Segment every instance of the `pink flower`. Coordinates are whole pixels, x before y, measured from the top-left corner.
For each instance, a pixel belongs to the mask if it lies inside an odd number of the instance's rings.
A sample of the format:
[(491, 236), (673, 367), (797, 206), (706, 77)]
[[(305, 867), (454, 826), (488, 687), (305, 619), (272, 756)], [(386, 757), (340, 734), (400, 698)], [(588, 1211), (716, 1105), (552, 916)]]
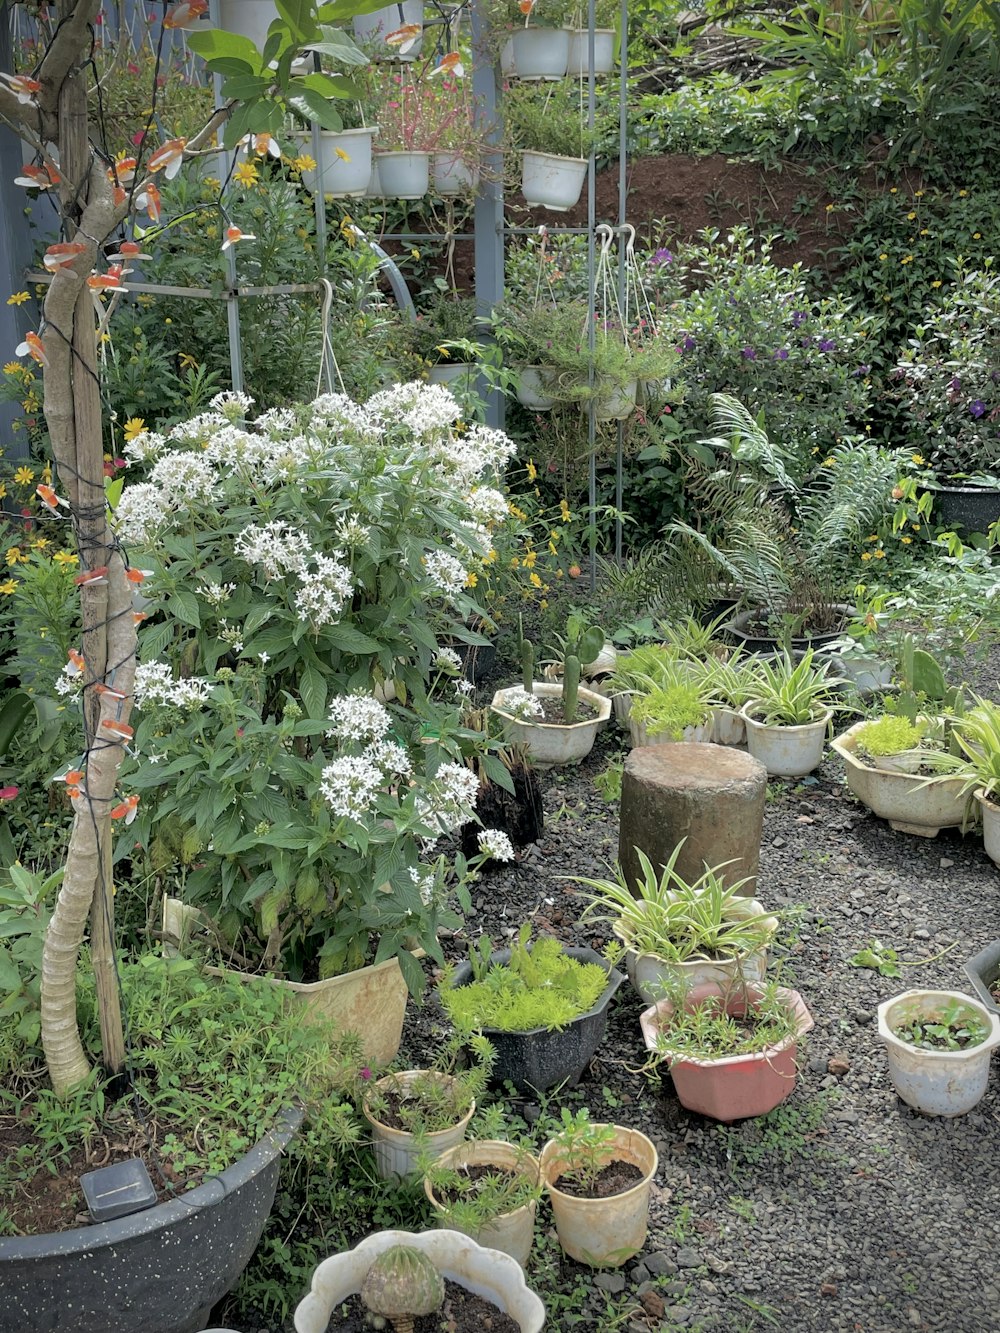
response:
[(19, 792), (19, 788), (15, 785), (10, 785), (0, 788), (0, 801), (9, 801), (15, 799)]
[[(365, 1081), (369, 1081), (372, 1077), (372, 1070), (366, 1066), (359, 1069), (359, 1077)], [(15, 794), (17, 790), (15, 787), (13, 790)], [(2, 796), (2, 792), (0, 792), (0, 796)]]

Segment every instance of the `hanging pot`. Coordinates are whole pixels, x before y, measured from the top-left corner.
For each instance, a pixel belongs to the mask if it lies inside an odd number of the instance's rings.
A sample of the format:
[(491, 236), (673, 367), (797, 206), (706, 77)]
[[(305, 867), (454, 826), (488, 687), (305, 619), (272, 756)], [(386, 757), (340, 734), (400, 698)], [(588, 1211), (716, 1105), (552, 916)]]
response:
[(422, 48), (422, 36), (418, 38), (404, 55), (397, 47), (386, 45), (384, 37), (404, 25), (416, 25), (422, 27), (423, 13), (423, 0), (402, 0), (402, 4), (392, 4), (366, 14), (354, 16), (353, 29), (356, 41), (372, 54), (374, 60), (392, 60), (413, 61), (420, 55)]
[(514, 62), (513, 45), (513, 41), (512, 37), (508, 37), (500, 51), (499, 61), (501, 76), (505, 79), (516, 75), (516, 70)]
[(366, 197), (371, 198), (384, 199), (386, 193), (382, 187), (379, 171), (379, 161), (377, 155), (373, 155), (371, 171), (367, 187), (364, 193)]
[[(367, 193), (373, 167), (373, 140), (379, 130), (377, 126), (337, 131), (319, 131), (319, 170), (302, 171), (302, 182), (313, 193), (319, 186), (321, 174), (324, 198), (360, 197)], [(302, 152), (311, 154), (313, 143), (311, 132), (301, 132), (296, 136), (302, 147)]]
[(546, 393), (546, 380), (550, 372), (545, 366), (524, 366), (519, 369), (517, 386), (515, 392), (518, 402), (527, 409), (538, 412), (549, 411), (555, 406), (555, 400)]
[[(589, 71), (589, 42), (587, 29), (579, 29), (571, 31), (567, 68), (568, 76), (575, 78), (586, 78)], [(594, 73), (598, 76), (611, 74), (614, 64), (614, 51), (616, 34), (614, 29), (600, 28), (594, 30)]]
[(478, 368), (475, 364), (464, 362), (438, 364), (429, 368), (427, 376), (429, 383), (453, 387), (460, 392), (469, 392), (474, 386)]
[(516, 28), (512, 34), (512, 54), (517, 77), (524, 81), (558, 81), (565, 77), (568, 65), (571, 37), (569, 29), (524, 26)]
[(527, 149), (522, 155), (522, 193), (528, 205), (544, 207), (552, 211), (566, 212), (573, 208), (579, 200), (587, 173), (588, 163), (584, 158), (569, 158)]
[(638, 391), (638, 380), (632, 380), (616, 388), (605, 398), (596, 400), (594, 404), (594, 416), (597, 421), (623, 420), (630, 416), (636, 407)]
[(432, 180), (434, 192), (445, 197), (474, 194), (478, 188), (480, 176), (478, 167), (467, 162), (460, 153), (438, 151), (433, 154), (432, 163)]
[(429, 192), (430, 155), (427, 151), (399, 151), (377, 152), (375, 160), (377, 166), (380, 191), (385, 197), (403, 200), (417, 200)]

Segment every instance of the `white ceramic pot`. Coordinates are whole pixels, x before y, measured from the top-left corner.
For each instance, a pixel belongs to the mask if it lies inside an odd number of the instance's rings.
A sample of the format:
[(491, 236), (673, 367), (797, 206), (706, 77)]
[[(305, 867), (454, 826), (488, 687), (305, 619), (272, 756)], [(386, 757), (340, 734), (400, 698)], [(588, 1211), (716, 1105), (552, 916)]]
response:
[(746, 726), (748, 752), (764, 764), (769, 775), (780, 777), (797, 777), (809, 774), (822, 763), (828, 723), (833, 714), (831, 709), (824, 710), (822, 717), (812, 722), (797, 726), (768, 726), (753, 717), (754, 704), (751, 700), (740, 712)]
[(479, 167), (470, 166), (459, 153), (449, 152), (435, 152), (432, 157), (432, 181), (434, 193), (446, 197), (475, 194), (479, 183)]
[(847, 787), (860, 801), (895, 830), (926, 837), (934, 837), (941, 828), (959, 826), (965, 824), (968, 801), (958, 777), (925, 783), (909, 775), (872, 768), (861, 762), (856, 753), (857, 733), (866, 723), (859, 722), (832, 741), (832, 748), (845, 762)]
[(713, 711), (713, 730), (711, 739), (713, 743), (725, 746), (738, 746), (744, 744), (746, 740), (746, 725), (739, 711), (727, 706), (718, 706)]
[[(491, 708), (502, 720), (504, 732), (508, 739), (520, 742), (526, 746), (536, 767), (541, 768), (580, 762), (591, 750), (601, 725), (610, 718), (611, 700), (581, 686), (578, 693), (579, 701), (588, 704), (595, 711), (591, 718), (570, 724), (545, 723), (537, 721), (523, 721), (512, 714), (504, 711), (504, 702), (508, 693), (507, 689), (497, 690), (492, 701)], [(532, 690), (537, 698), (562, 698), (562, 685), (553, 683), (533, 682)]]
[(565, 212), (574, 207), (579, 200), (587, 172), (588, 164), (586, 159), (569, 158), (536, 151), (523, 151), (522, 156), (522, 194), (529, 205), (540, 206), (553, 211)]
[[(589, 70), (589, 42), (587, 29), (579, 29), (571, 31), (567, 68), (568, 75), (574, 78), (587, 77)], [(614, 29), (597, 28), (594, 34), (594, 73), (599, 76), (611, 73), (614, 66), (614, 51), (616, 34)]]
[(445, 385), (456, 389), (461, 392), (468, 392), (473, 388), (478, 370), (477, 366), (471, 363), (458, 362), (438, 364), (429, 368), (427, 377), (429, 383)]
[(422, 47), (422, 36), (418, 38), (413, 46), (404, 54), (400, 53), (398, 47), (387, 46), (384, 40), (385, 35), (409, 24), (423, 25), (423, 0), (402, 0), (402, 4), (393, 4), (353, 18), (353, 30), (356, 41), (372, 54), (375, 59), (386, 59), (412, 61), (420, 55)]
[(410, 151), (377, 152), (375, 159), (378, 172), (378, 188), (383, 196), (403, 200), (417, 200), (429, 192), (430, 167), (430, 154), (426, 152)]
[[(417, 1174), (417, 1159), (423, 1149), (435, 1158), (448, 1149), (456, 1146), (464, 1140), (467, 1129), (475, 1110), (474, 1101), (467, 1114), (454, 1126), (425, 1134), (419, 1142), (413, 1133), (382, 1124), (362, 1104), (362, 1112), (371, 1127), (376, 1166), (380, 1178), (387, 1181), (405, 1180)], [(409, 1070), (380, 1079), (375, 1086), (379, 1088), (392, 1087), (407, 1089), (417, 1078), (425, 1075), (426, 1071)], [(451, 1076), (442, 1074), (434, 1076), (442, 1080), (450, 1080)]]
[[(632, 746), (636, 748), (648, 746), (655, 746), (677, 742), (678, 738), (665, 731), (656, 734), (650, 733), (644, 723), (636, 721), (631, 713), (626, 721)], [(685, 727), (678, 742), (704, 743), (712, 740), (713, 722), (710, 720), (703, 724)]]
[(364, 1240), (352, 1250), (326, 1258), (314, 1271), (309, 1291), (294, 1311), (295, 1333), (326, 1333), (337, 1306), (359, 1291), (373, 1261), (380, 1254), (396, 1245), (411, 1246), (427, 1254), (443, 1277), (483, 1296), (515, 1320), (521, 1333), (542, 1333), (545, 1311), (541, 1300), (527, 1287), (522, 1269), (510, 1256), (478, 1245), (473, 1239), (455, 1231), (436, 1229), (420, 1233), (392, 1230), (378, 1232)]
[(513, 37), (508, 37), (500, 51), (499, 61), (501, 76), (505, 79), (516, 75), (516, 70), (514, 62)]
[(519, 369), (517, 386), (515, 391), (517, 399), (527, 409), (539, 412), (552, 410), (556, 401), (546, 393), (546, 378), (550, 372), (543, 366), (526, 366)]
[[(527, 1175), (533, 1184), (539, 1181), (539, 1163), (534, 1156), (505, 1141), (489, 1140), (477, 1140), (461, 1144), (441, 1155), (439, 1162), (442, 1167), (457, 1168), (464, 1166), (493, 1166)], [(486, 1223), (472, 1238), (480, 1245), (509, 1255), (524, 1269), (529, 1258), (533, 1242), (537, 1202), (533, 1200), (514, 1211), (500, 1215)], [(429, 1179), (424, 1177), (424, 1192), (445, 1227), (453, 1225), (447, 1205), (438, 1200)]]
[[(302, 172), (302, 180), (307, 189), (314, 192), (319, 188), (321, 176), (324, 196), (336, 198), (365, 196), (373, 168), (373, 140), (378, 131), (378, 126), (338, 131), (320, 131), (318, 170)], [(313, 147), (312, 136), (309, 131), (296, 134), (303, 153), (311, 155)]]
[(633, 694), (629, 691), (625, 691), (612, 696), (612, 702), (615, 719), (623, 730), (628, 730), (628, 724), (632, 706)]
[(986, 797), (982, 789), (978, 789), (974, 794), (981, 810), (983, 826), (984, 849), (989, 857), (995, 864), (1000, 865), (1000, 806)]
[[(926, 1114), (953, 1117), (968, 1112), (981, 1100), (987, 1090), (992, 1050), (1000, 1044), (1000, 1015), (991, 1013), (979, 1002), (960, 992), (924, 990), (910, 990), (883, 1002), (878, 1008), (878, 1036), (886, 1046), (890, 1078), (899, 1096), (910, 1106)], [(948, 1005), (957, 1000), (962, 1004), (962, 1014), (974, 1015), (985, 1024), (989, 1032), (988, 1038), (977, 1046), (957, 1051), (936, 1051), (921, 1049), (897, 1036), (894, 1029), (908, 1021), (933, 1019)]]
[(594, 405), (594, 415), (596, 420), (601, 421), (623, 420), (630, 416), (636, 407), (638, 391), (638, 380), (632, 380), (612, 392), (608, 397), (597, 400)]
[(569, 29), (523, 26), (515, 29), (512, 34), (512, 55), (517, 77), (525, 81), (557, 81), (566, 76), (568, 66), (571, 38)]
[(219, 0), (219, 28), (248, 37), (260, 51), (265, 46), (269, 25), (279, 16), (274, 0)]
[(595, 677), (606, 675), (614, 671), (617, 664), (617, 650), (614, 644), (609, 641), (605, 641), (597, 656), (593, 661), (582, 666), (581, 673), (585, 678), (591, 679)]
[(559, 1190), (556, 1183), (570, 1165), (565, 1149), (554, 1140), (547, 1141), (540, 1156), (541, 1173), (548, 1192), (560, 1245), (570, 1257), (595, 1267), (620, 1267), (642, 1248), (647, 1234), (650, 1188), (658, 1166), (658, 1155), (652, 1142), (638, 1130), (615, 1126), (615, 1139), (606, 1154), (605, 1163), (620, 1159), (636, 1166), (644, 1173), (640, 1182), (625, 1192), (603, 1198), (581, 1198)]
[(918, 771), (925, 756), (924, 752), (918, 749), (912, 749), (891, 755), (877, 756), (870, 756), (871, 762), (875, 768), (885, 771), (909, 774), (914, 774)]

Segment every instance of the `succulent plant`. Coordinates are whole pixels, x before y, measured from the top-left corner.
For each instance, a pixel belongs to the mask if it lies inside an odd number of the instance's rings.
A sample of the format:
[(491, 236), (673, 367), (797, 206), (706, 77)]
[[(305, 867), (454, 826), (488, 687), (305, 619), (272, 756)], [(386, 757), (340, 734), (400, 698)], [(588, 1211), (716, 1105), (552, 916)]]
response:
[(428, 1256), (412, 1246), (396, 1245), (386, 1250), (374, 1260), (363, 1281), (360, 1294), (362, 1302), (369, 1311), (389, 1319), (396, 1333), (413, 1333), (415, 1317), (433, 1313), (443, 1304), (445, 1293), (444, 1281)]

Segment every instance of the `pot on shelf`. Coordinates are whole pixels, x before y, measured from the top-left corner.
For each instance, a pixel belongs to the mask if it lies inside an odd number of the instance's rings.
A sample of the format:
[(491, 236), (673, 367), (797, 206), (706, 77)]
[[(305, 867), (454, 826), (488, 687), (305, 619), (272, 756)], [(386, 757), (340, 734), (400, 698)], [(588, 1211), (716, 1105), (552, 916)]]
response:
[(430, 153), (420, 151), (392, 151), (376, 152), (375, 159), (378, 176), (378, 189), (384, 197), (405, 200), (418, 200), (428, 193), (430, 177)]
[[(571, 30), (567, 67), (568, 76), (575, 78), (587, 78), (590, 69), (588, 28)], [(598, 76), (610, 74), (614, 67), (614, 52), (616, 33), (613, 28), (595, 28), (594, 33), (594, 73)]]
[(859, 722), (832, 741), (832, 749), (844, 760), (848, 789), (877, 816), (886, 820), (894, 830), (926, 837), (934, 837), (941, 828), (961, 826), (966, 822), (968, 804), (961, 778), (949, 778), (931, 783), (924, 783), (910, 775), (872, 768), (863, 763), (857, 755), (857, 735), (865, 722)]
[(560, 1246), (571, 1258), (594, 1267), (620, 1267), (641, 1250), (647, 1235), (651, 1183), (658, 1167), (658, 1155), (653, 1143), (638, 1130), (614, 1125), (615, 1139), (606, 1156), (606, 1161), (622, 1160), (642, 1170), (642, 1179), (626, 1192), (601, 1198), (583, 1198), (559, 1189), (558, 1181), (571, 1164), (564, 1147), (554, 1140), (547, 1142), (540, 1155), (540, 1168), (554, 1216)]
[[(589, 754), (601, 725), (610, 718), (611, 700), (581, 686), (578, 692), (579, 701), (590, 706), (594, 713), (589, 719), (572, 723), (549, 723), (520, 719), (503, 709), (509, 689), (497, 690), (490, 707), (501, 718), (507, 739), (518, 741), (526, 746), (536, 767), (540, 768), (579, 762)], [(537, 698), (562, 698), (562, 685), (553, 683), (533, 682), (532, 691)]]
[(765, 765), (769, 775), (779, 777), (795, 777), (808, 775), (822, 762), (828, 725), (833, 712), (830, 708), (823, 710), (822, 716), (811, 722), (795, 726), (772, 725), (763, 723), (753, 716), (755, 705), (752, 701), (745, 705), (740, 714), (746, 725), (747, 748), (751, 755)]
[[(923, 1114), (952, 1117), (968, 1112), (982, 1099), (987, 1089), (992, 1051), (1000, 1044), (1000, 1014), (989, 1011), (975, 999), (954, 991), (910, 990), (885, 1001), (878, 1008), (878, 1036), (886, 1047), (891, 1081), (901, 1099)], [(990, 1029), (986, 1040), (975, 1046), (960, 1050), (926, 1050), (902, 1039), (894, 1031), (900, 1024), (916, 1020), (937, 1019), (945, 1008), (957, 1002), (960, 1007), (958, 1012), (968, 1018), (974, 1015)]]
[[(521, 1093), (538, 1093), (565, 1082), (575, 1086), (604, 1038), (609, 1003), (625, 978), (603, 956), (588, 948), (567, 946), (564, 953), (575, 960), (600, 965), (607, 972), (608, 984), (590, 1010), (578, 1016), (561, 1029), (536, 1028), (523, 1032), (502, 1031), (486, 1026), (482, 1030), (497, 1052), (490, 1079), (499, 1085), (509, 1080)], [(453, 985), (457, 987), (473, 981), (471, 964), (464, 962), (457, 965), (453, 974)], [(505, 948), (491, 953), (491, 964), (502, 965), (510, 961), (511, 951)]]
[(511, 34), (513, 66), (518, 78), (524, 81), (557, 81), (566, 76), (568, 66), (571, 38), (569, 29), (529, 26), (517, 27)]
[[(456, 1169), (465, 1166), (496, 1166), (528, 1176), (534, 1185), (539, 1179), (539, 1162), (533, 1155), (508, 1142), (496, 1140), (476, 1140), (463, 1143), (441, 1154), (439, 1161), (440, 1166)], [(488, 1222), (472, 1237), (479, 1245), (509, 1255), (524, 1269), (528, 1261), (533, 1243), (537, 1202), (533, 1200), (510, 1212), (500, 1215)], [(447, 1204), (437, 1198), (431, 1183), (425, 1176), (424, 1191), (442, 1226), (454, 1229)]]
[(353, 19), (353, 30), (356, 41), (371, 51), (374, 59), (412, 61), (420, 55), (422, 48), (422, 36), (418, 37), (414, 44), (405, 54), (401, 54), (398, 48), (385, 43), (385, 36), (405, 25), (415, 24), (422, 27), (423, 15), (423, 0), (402, 0), (402, 4), (392, 4), (363, 15), (356, 15)]
[[(324, 197), (340, 198), (365, 196), (368, 188), (373, 168), (373, 141), (378, 132), (377, 126), (337, 131), (320, 131), (318, 170), (302, 171), (302, 180), (307, 189), (314, 191), (319, 188), (321, 174)], [(300, 132), (296, 136), (304, 153), (311, 153), (313, 144), (311, 132)]]
[(309, 1291), (296, 1308), (294, 1318), (295, 1333), (327, 1333), (336, 1308), (351, 1296), (358, 1293), (372, 1263), (380, 1254), (396, 1245), (411, 1246), (427, 1254), (443, 1277), (480, 1294), (516, 1321), (520, 1333), (542, 1333), (545, 1311), (539, 1297), (527, 1287), (522, 1269), (510, 1256), (478, 1245), (474, 1240), (456, 1231), (435, 1229), (419, 1233), (391, 1230), (377, 1232), (350, 1250), (327, 1258), (314, 1271)]
[[(386, 1125), (376, 1119), (363, 1102), (361, 1110), (371, 1128), (376, 1166), (380, 1178), (391, 1182), (411, 1178), (417, 1174), (417, 1159), (423, 1150), (435, 1157), (462, 1142), (475, 1110), (474, 1101), (467, 1113), (453, 1126), (418, 1137), (411, 1132)], [(384, 1077), (376, 1082), (375, 1088), (402, 1087), (404, 1092), (427, 1071), (411, 1070)], [(451, 1075), (435, 1074), (436, 1079), (451, 1081)]]
[(525, 150), (522, 154), (522, 170), (521, 187), (523, 196), (529, 205), (543, 207), (552, 211), (567, 212), (579, 202), (589, 163), (583, 158), (570, 158), (532, 150)]

